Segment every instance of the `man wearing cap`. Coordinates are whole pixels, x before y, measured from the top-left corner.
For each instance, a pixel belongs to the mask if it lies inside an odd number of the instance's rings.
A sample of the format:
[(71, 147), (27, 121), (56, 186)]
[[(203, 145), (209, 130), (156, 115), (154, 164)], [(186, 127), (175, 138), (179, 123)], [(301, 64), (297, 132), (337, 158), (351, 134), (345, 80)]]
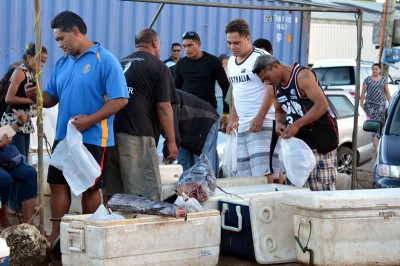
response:
[[(218, 58), (208, 53), (201, 50), (201, 43), (199, 35), (196, 32), (190, 31), (183, 34), (183, 45), (186, 55), (176, 63), (175, 78), (175, 87), (184, 91), (192, 94), (209, 103), (215, 108), (217, 108), (217, 101), (215, 95), (215, 81), (217, 81), (221, 88), (223, 93), (223, 97), (225, 97), (230, 85), (221, 63)], [(215, 134), (213, 146), (214, 152), (209, 152), (207, 155), (216, 176), (218, 176), (218, 160), (216, 148), (217, 144), (217, 134)], [(189, 162), (193, 154), (180, 147), (178, 155), (178, 162), (183, 165), (184, 170), (191, 166)], [(222, 119), (221, 120), (221, 129), (225, 130), (228, 120), (229, 106), (225, 103), (224, 103)], [(218, 121), (212, 126), (218, 129)]]

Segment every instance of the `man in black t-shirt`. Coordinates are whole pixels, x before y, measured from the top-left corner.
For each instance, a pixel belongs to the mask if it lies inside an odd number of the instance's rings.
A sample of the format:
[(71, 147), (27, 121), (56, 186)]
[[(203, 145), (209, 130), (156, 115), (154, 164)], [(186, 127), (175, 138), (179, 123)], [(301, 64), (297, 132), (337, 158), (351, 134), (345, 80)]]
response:
[(172, 161), (176, 159), (178, 151), (175, 141), (173, 122), (173, 113), (171, 103), (177, 103), (178, 99), (171, 74), (167, 66), (159, 59), (160, 53), (160, 40), (155, 31), (151, 29), (143, 29), (137, 33), (135, 38), (136, 52), (124, 58), (121, 62), (127, 83), (130, 97), (128, 104), (115, 115), (114, 126), (116, 148), (111, 156), (110, 178), (107, 183), (106, 196), (111, 196), (116, 193), (126, 193), (160, 200), (161, 194), (161, 180), (159, 170), (159, 163), (156, 148), (162, 127), (169, 141), (167, 145), (169, 153), (168, 160)]
[[(215, 82), (217, 81), (221, 88), (223, 93), (223, 97), (225, 98), (230, 84), (221, 63), (218, 58), (208, 53), (201, 50), (201, 43), (199, 35), (196, 32), (190, 31), (183, 34), (183, 45), (186, 55), (177, 62), (175, 72), (175, 87), (196, 96), (205, 101), (210, 103), (215, 108), (217, 108), (217, 101), (215, 95)], [(212, 166), (217, 178), (218, 175), (218, 158), (216, 149), (217, 139), (217, 133), (214, 137), (215, 148), (212, 149), (216, 151), (208, 154), (208, 158)], [(178, 157), (178, 162), (183, 165), (184, 170), (191, 166), (191, 163), (188, 163), (189, 159), (189, 155), (187, 150), (180, 147)], [(222, 119), (221, 120), (221, 129), (224, 131), (228, 122), (229, 114), (229, 106), (224, 102)], [(218, 130), (218, 120), (214, 125), (217, 132)]]

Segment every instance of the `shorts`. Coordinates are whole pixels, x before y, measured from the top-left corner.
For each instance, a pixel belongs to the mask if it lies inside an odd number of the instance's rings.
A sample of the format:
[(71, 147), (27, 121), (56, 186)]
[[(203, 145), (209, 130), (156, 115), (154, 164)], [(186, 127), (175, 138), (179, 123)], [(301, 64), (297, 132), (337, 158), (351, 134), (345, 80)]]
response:
[[(100, 166), (101, 170), (101, 174), (96, 180), (94, 186), (89, 189), (100, 189), (105, 187), (105, 178), (107, 171), (109, 160), (109, 152), (107, 147), (102, 147), (90, 144), (84, 144), (84, 145), (92, 155), (97, 162)], [(63, 175), (62, 171), (51, 165), (50, 164), (48, 171), (47, 182), (50, 184), (68, 184), (64, 176)], [(57, 145), (61, 141), (55, 140), (53, 145), (52, 152), (53, 152)]]
[(237, 144), (237, 176), (262, 176), (270, 174), (273, 174), (274, 178), (277, 178), (279, 174), (279, 169), (280, 165), (278, 157), (278, 149), (276, 149), (271, 156), (271, 143), (273, 127), (273, 121), (271, 120), (265, 119), (261, 131), (253, 133), (248, 131), (246, 127), (246, 131), (239, 130)]
[(317, 150), (313, 150), (316, 162), (316, 166), (315, 166), (305, 184), (305, 187), (307, 187), (314, 191), (336, 190), (335, 182), (337, 177), (337, 151), (336, 149), (332, 151), (324, 154), (317, 153)]
[(154, 138), (149, 136), (135, 136), (130, 134), (120, 133), (115, 133), (115, 139), (116, 147), (111, 149), (110, 156), (110, 166), (106, 188), (103, 194), (107, 196), (111, 196), (117, 193), (122, 193), (129, 194), (151, 198), (157, 200), (161, 199), (161, 178), (159, 168), (159, 162)]
[(274, 173), (273, 177), (274, 179), (278, 179), (280, 175), (276, 175), (277, 170), (279, 173), (282, 172), (281, 170), (279, 158), (280, 146), (281, 146), (279, 137), (276, 132), (275, 127), (276, 129), (276, 122), (277, 121), (273, 120), (272, 134), (271, 138), (270, 147), (270, 154), (269, 161), (270, 169), (272, 169), (272, 173)]

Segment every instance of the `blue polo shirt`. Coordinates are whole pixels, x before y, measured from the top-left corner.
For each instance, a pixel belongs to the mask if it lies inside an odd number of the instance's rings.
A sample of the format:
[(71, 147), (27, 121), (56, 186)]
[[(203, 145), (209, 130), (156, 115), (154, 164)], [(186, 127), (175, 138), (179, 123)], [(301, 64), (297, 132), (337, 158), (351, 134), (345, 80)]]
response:
[[(107, 50), (97, 43), (77, 59), (73, 56), (69, 55), (59, 59), (56, 64), (49, 83), (44, 91), (48, 92), (51, 96), (59, 101), (58, 112), (55, 141), (65, 139), (68, 121), (73, 117), (79, 114), (89, 115), (97, 111), (109, 100), (120, 98), (129, 98), (126, 82), (121, 65), (117, 59)], [(113, 127), (114, 115), (106, 119), (102, 120), (83, 132), (83, 143), (96, 145), (103, 147), (114, 145), (114, 140)]]

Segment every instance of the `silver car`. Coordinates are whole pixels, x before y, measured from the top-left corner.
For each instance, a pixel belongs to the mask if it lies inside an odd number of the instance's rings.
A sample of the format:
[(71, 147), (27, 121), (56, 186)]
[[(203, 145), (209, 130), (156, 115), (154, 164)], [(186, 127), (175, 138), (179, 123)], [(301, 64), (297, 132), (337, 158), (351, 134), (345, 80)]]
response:
[[(352, 139), (354, 120), (353, 116), (354, 114), (354, 107), (355, 101), (353, 96), (349, 93), (340, 89), (330, 89), (324, 91), (330, 106), (336, 116), (339, 132), (339, 146), (337, 150), (338, 162), (338, 172), (342, 173), (351, 174), (352, 172), (352, 160), (353, 156), (352, 149)], [(357, 150), (358, 154), (357, 165), (359, 166), (368, 162), (372, 159), (373, 150), (372, 139), (372, 133), (363, 131), (363, 124), (367, 119), (366, 115), (363, 109), (359, 107), (358, 133)], [(225, 145), (226, 136), (220, 132), (218, 136), (218, 146), (217, 148), (220, 161), (222, 161)]]

